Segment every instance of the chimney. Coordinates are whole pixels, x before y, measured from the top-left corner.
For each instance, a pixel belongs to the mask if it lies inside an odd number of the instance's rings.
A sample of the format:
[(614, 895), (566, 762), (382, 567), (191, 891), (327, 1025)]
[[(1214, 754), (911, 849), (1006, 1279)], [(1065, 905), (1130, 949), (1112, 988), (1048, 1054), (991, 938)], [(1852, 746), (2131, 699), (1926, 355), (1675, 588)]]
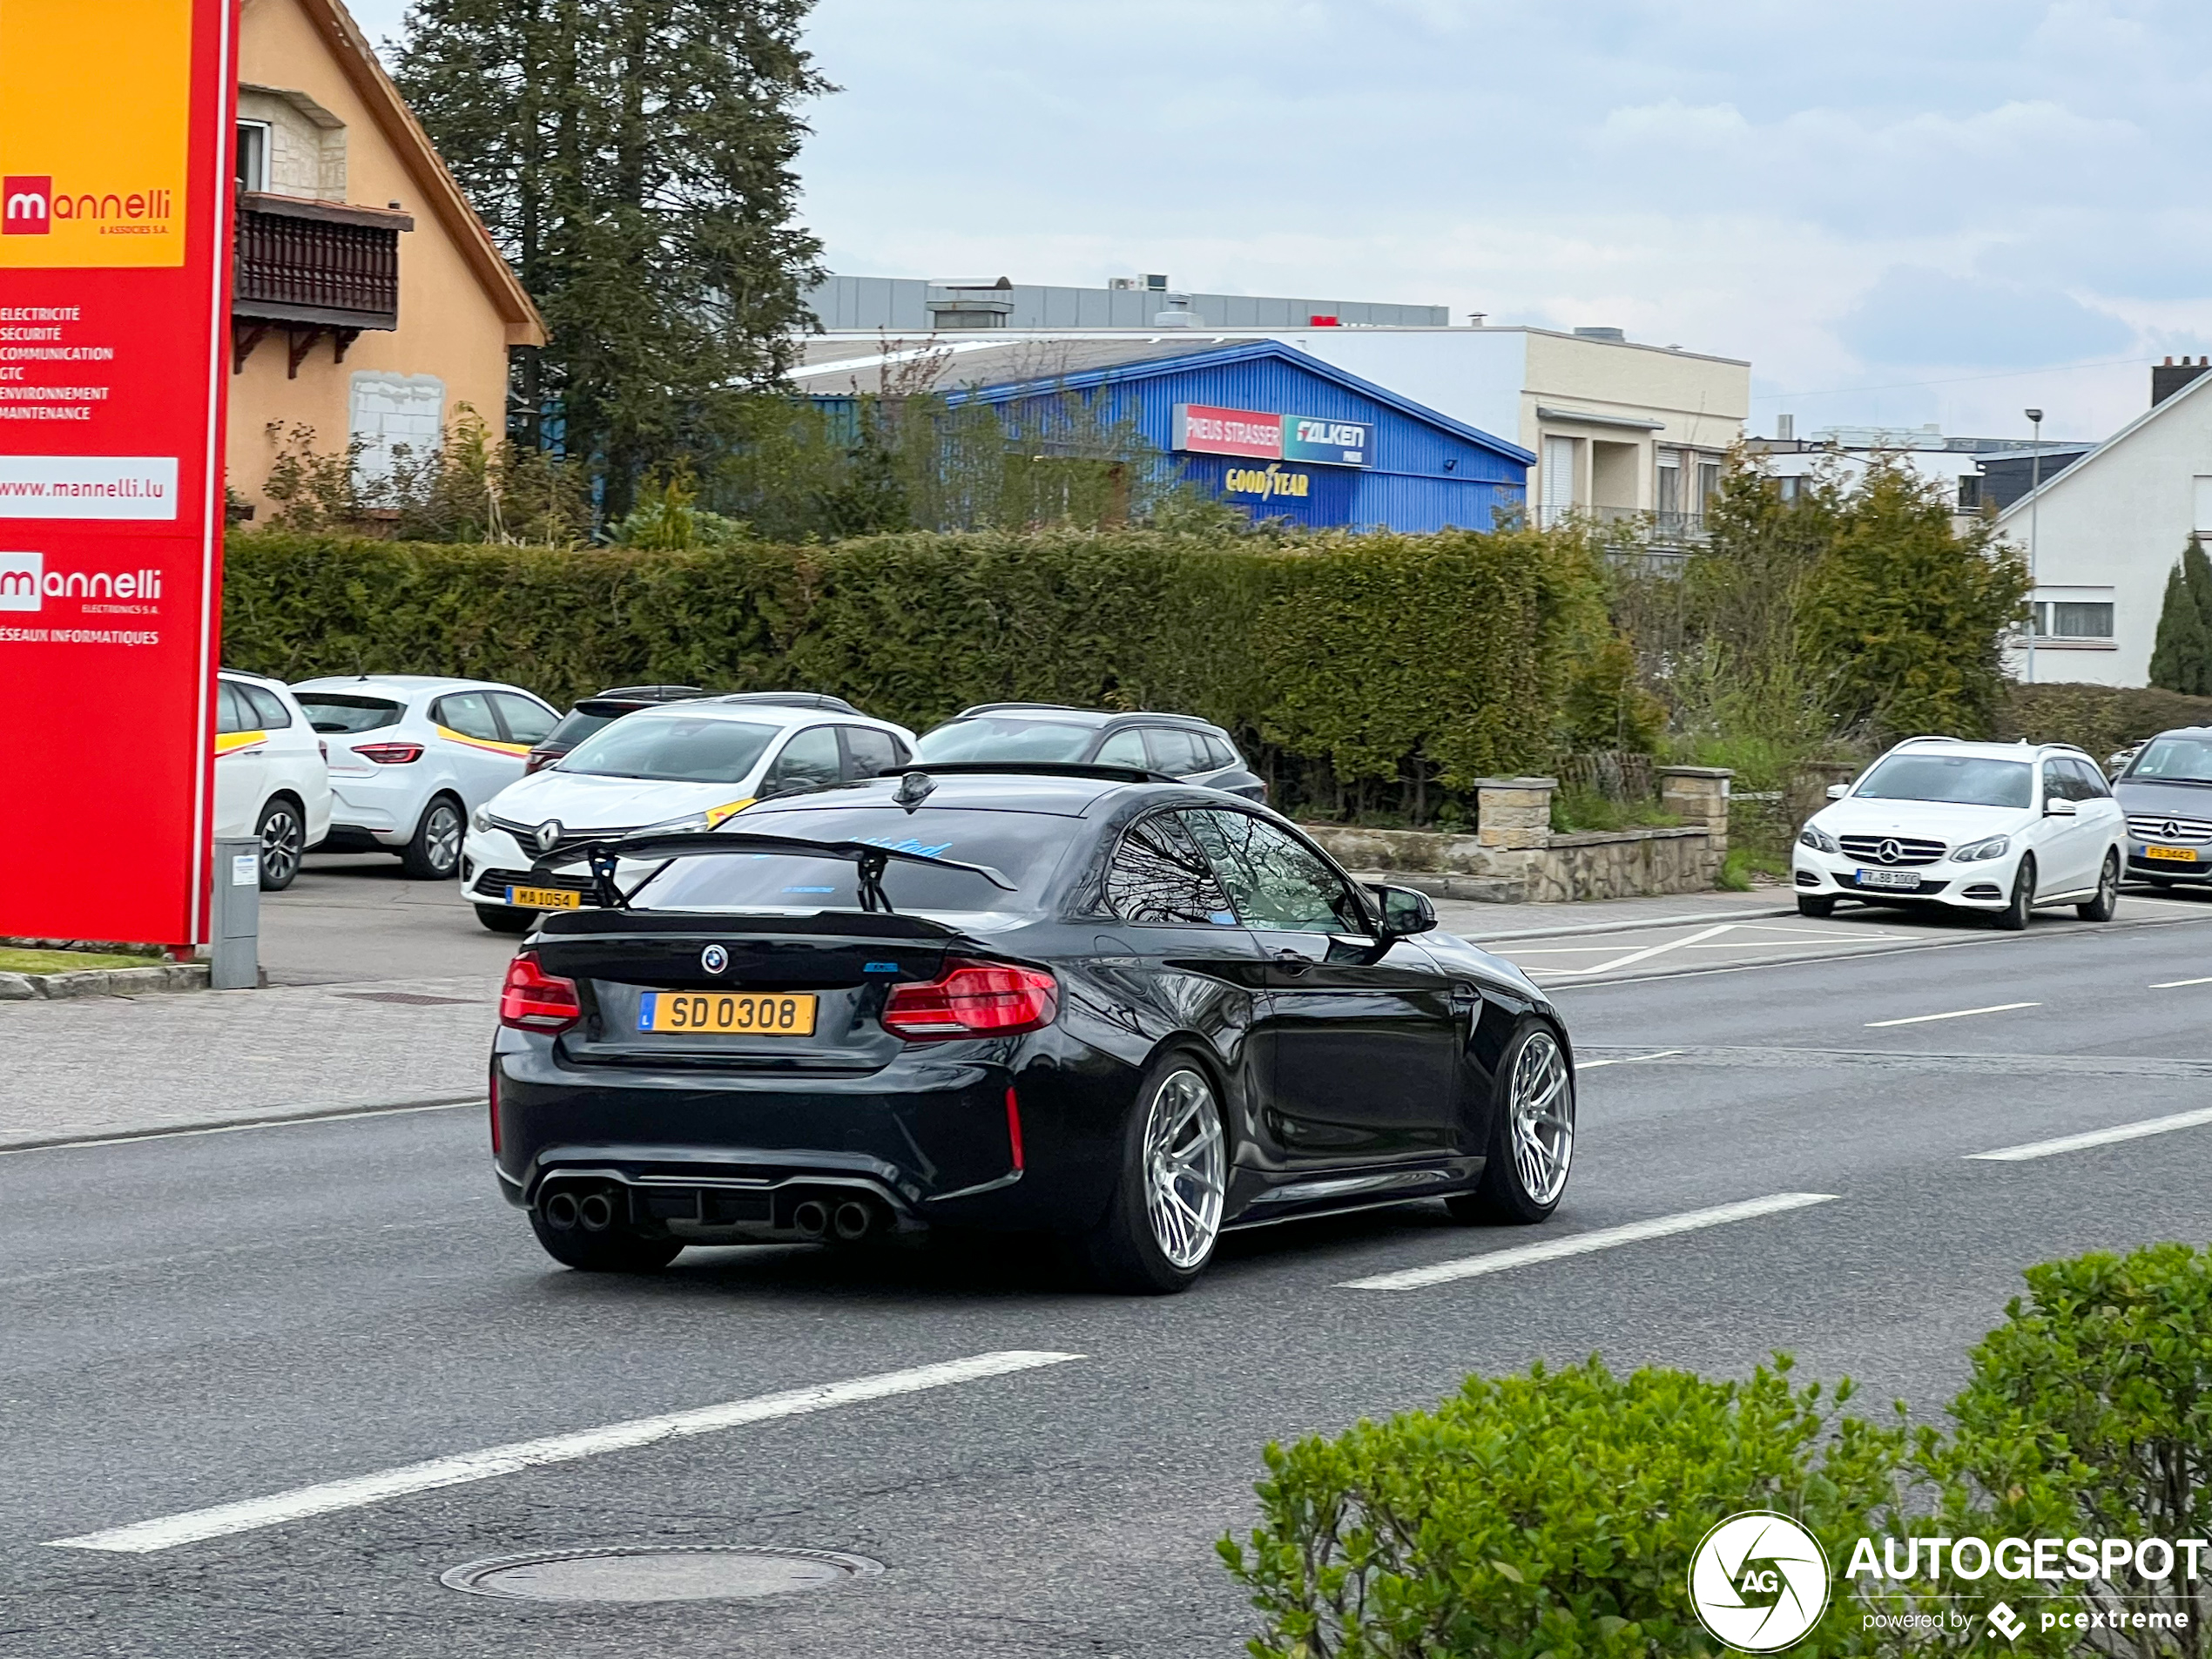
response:
[(2155, 407), (2212, 368), (2212, 358), (2200, 356), (2193, 360), (2185, 354), (2178, 362), (2169, 354), (2161, 364), (2153, 366), (2150, 406)]
[(1781, 442), (1794, 442), (1794, 415), (1784, 412), (1777, 415), (1776, 428), (1776, 439)]

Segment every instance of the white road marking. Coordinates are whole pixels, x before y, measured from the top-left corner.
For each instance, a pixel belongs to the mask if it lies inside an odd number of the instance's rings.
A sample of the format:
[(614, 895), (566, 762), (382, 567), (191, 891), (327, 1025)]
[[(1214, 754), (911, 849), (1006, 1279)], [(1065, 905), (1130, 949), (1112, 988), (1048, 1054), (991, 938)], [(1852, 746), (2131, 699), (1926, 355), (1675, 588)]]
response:
[(145, 1142), (354, 1121), (371, 1117), (393, 1117), (486, 1104), (482, 1091), (470, 1096), (388, 1107), (378, 1106), (271, 1117), (193, 1127), (135, 1131), (99, 1137), (50, 1141), (19, 1146), (0, 1145), (0, 1157), (25, 1155), (30, 1153), (131, 1145)]
[(1737, 924), (1723, 923), (1704, 929), (1676, 941), (1642, 948), (1608, 961), (1581, 968), (1544, 970), (1552, 976), (1596, 974), (1623, 968), (1733, 930)]
[(2182, 988), (2208, 984), (2212, 984), (2212, 977), (2200, 977), (2152, 984), (2148, 988), (2156, 989)]
[(1613, 1057), (1577, 1062), (1575, 1068), (1577, 1073), (1602, 1067), (1656, 1060), (1682, 1055), (1683, 1050), (1665, 1050), (1646, 1055)]
[(999, 1351), (942, 1363), (779, 1393), (476, 1451), (47, 1542), (48, 1547), (125, 1553), (148, 1553), (529, 1468), (855, 1404), (977, 1380), (1080, 1359), (1081, 1354), (1043, 1351)]
[(1865, 1028), (1877, 1028), (1943, 1021), (1980, 1015), (2041, 1007), (2039, 1001), (2022, 1001), (1927, 1015), (1865, 1022)]
[(1966, 1156), (1970, 1160), (2013, 1162), (2029, 1161), (2067, 1152), (2109, 1144), (2212, 1123), (2212, 1109), (2201, 1109), (2149, 1120)]
[(1480, 1255), (1343, 1282), (1337, 1288), (1384, 1291), (1416, 1289), (1791, 1211), (1836, 1200), (1838, 1194), (1782, 1193), (1764, 1197), (1577, 1234), (1538, 1244), (1489, 1251)]

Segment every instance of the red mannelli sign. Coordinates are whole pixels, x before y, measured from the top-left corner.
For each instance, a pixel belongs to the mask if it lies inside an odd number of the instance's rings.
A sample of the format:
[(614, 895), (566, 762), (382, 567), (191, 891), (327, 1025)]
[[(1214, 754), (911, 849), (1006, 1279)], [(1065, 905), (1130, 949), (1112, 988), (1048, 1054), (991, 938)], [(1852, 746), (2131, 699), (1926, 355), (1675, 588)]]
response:
[(0, 934), (179, 945), (206, 941), (212, 819), (215, 671), (219, 622), (237, 0), (0, 0), (0, 705), (21, 716), (11, 733), (4, 787), (18, 878), (0, 886)]
[(1175, 450), (1262, 459), (1282, 459), (1283, 418), (1281, 415), (1204, 406), (1174, 405), (1174, 435), (1172, 447)]

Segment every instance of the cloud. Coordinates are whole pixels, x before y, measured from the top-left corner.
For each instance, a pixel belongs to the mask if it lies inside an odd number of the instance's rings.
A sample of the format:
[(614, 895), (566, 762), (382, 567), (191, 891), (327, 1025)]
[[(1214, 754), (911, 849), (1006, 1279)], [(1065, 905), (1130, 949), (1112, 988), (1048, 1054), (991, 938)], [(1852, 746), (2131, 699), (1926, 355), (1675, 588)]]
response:
[(2136, 332), (2108, 312), (2091, 308), (2055, 287), (1950, 275), (1923, 267), (1906, 266), (1887, 272), (1836, 325), (1838, 339), (1865, 362), (1878, 366), (1938, 364), (1966, 368), (1986, 368), (2039, 362), (2065, 362), (2114, 355), (2133, 346)]

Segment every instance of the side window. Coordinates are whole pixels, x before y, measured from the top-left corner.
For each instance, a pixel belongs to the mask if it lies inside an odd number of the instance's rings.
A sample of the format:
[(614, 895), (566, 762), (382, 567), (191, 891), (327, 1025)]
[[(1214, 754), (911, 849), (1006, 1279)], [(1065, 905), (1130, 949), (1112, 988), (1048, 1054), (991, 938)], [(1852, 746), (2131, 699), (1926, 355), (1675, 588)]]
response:
[(1235, 917), (1218, 878), (1184, 825), (1172, 813), (1159, 813), (1138, 820), (1125, 832), (1108, 872), (1107, 889), (1109, 907), (1119, 919), (1130, 923), (1234, 926)]
[(453, 693), (440, 698), (432, 710), (433, 721), (465, 737), (495, 742), (505, 740), (494, 716), (488, 696), (482, 692)]
[(1201, 738), (1205, 751), (1206, 764), (1210, 769), (1218, 770), (1240, 765), (1239, 760), (1234, 750), (1220, 738), (1205, 733)]
[(2074, 759), (2068, 763), (2076, 775), (2079, 789), (2077, 799), (2084, 800), (2101, 799), (2109, 797), (2111, 791), (2102, 774), (2092, 763)]
[(2042, 772), (2043, 792), (2046, 800), (2074, 799), (2073, 782), (2060, 761), (2056, 759), (2049, 759), (2043, 762)]
[(1202, 746), (1190, 731), (1156, 726), (1146, 730), (1146, 739), (1154, 769), (1179, 778), (1208, 770)]
[(825, 725), (806, 729), (789, 739), (771, 768), (761, 790), (763, 796), (822, 786), (840, 781), (842, 765), (836, 727)]
[(1145, 768), (1151, 765), (1146, 752), (1143, 728), (1131, 727), (1114, 733), (1104, 741), (1094, 759), (1095, 764)]
[(1312, 851), (1275, 826), (1246, 813), (1207, 810), (1180, 814), (1219, 874), (1240, 919), (1256, 930), (1367, 934), (1372, 927), (1345, 879)]
[(267, 730), (283, 730), (293, 724), (291, 714), (280, 699), (263, 687), (239, 682), (235, 688), (247, 705), (255, 728)]
[(219, 682), (217, 732), (220, 734), (230, 734), (256, 729), (250, 708), (235, 683), (226, 679)]
[(842, 728), (849, 765), (849, 778), (859, 779), (881, 776), (899, 769), (907, 759), (903, 747), (891, 734), (873, 728), (849, 726)]
[(509, 741), (536, 745), (550, 735), (558, 718), (529, 698), (512, 692), (494, 691), (489, 695), (503, 722)]

